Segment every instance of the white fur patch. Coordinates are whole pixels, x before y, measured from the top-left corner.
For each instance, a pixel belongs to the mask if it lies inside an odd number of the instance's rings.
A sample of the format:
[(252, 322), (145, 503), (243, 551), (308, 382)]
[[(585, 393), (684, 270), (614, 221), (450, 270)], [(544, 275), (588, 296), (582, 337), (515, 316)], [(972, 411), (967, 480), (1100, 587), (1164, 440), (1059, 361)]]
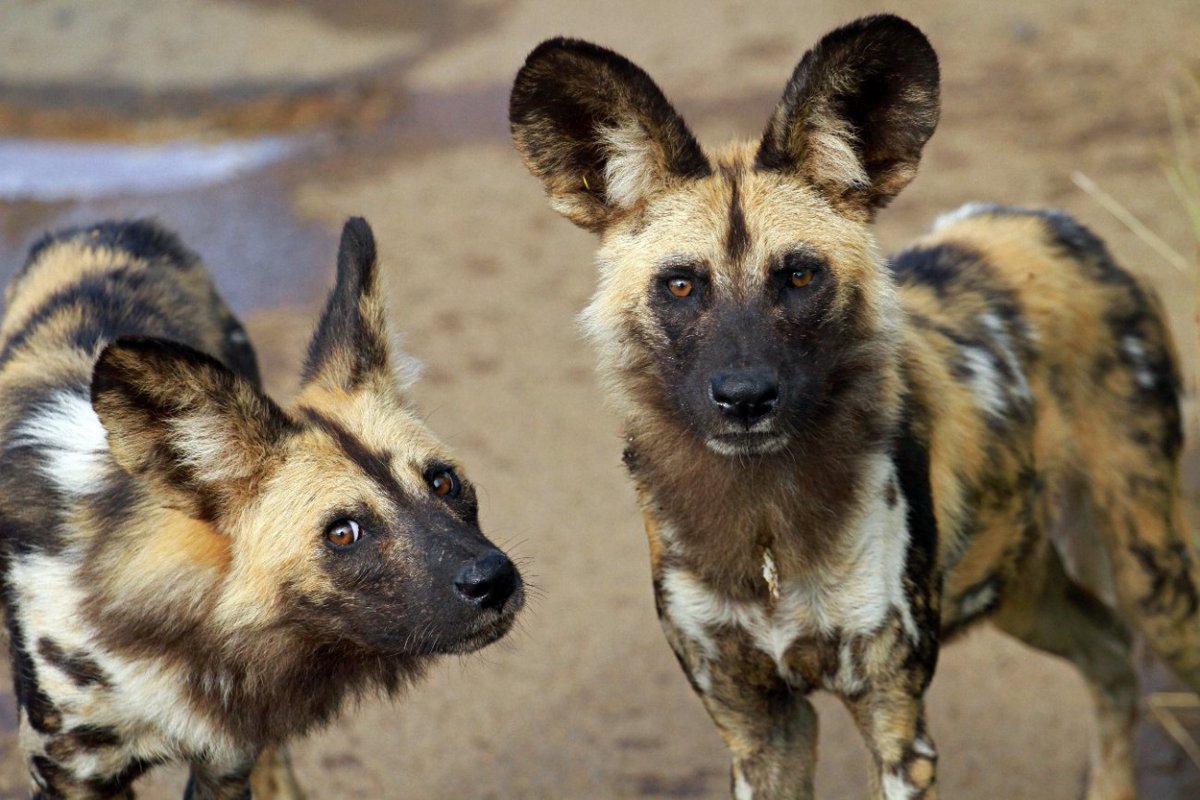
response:
[(936, 752), (931, 742), (923, 736), (917, 736), (913, 741), (912, 748), (915, 753), (926, 758), (932, 759), (936, 758)]
[(823, 113), (815, 116), (813, 126), (807, 133), (807, 149), (815, 167), (822, 179), (842, 186), (861, 186), (869, 184), (869, 177), (855, 147), (859, 138), (839, 115)]
[(239, 456), (232, 419), (200, 414), (192, 414), (173, 419), (171, 423), (172, 440), (180, 450), (182, 462), (192, 469), (197, 479), (206, 482), (234, 480), (249, 475), (254, 465)]
[(81, 495), (97, 490), (105, 474), (105, 468), (109, 461), (106, 432), (87, 398), (67, 391), (60, 391), (51, 395), (48, 402), (18, 428), (7, 447), (30, 447), (38, 451), (45, 459), (44, 472), (60, 490), (68, 494)]
[[(36, 668), (39, 684), (64, 717), (64, 729), (84, 724), (113, 727), (121, 736), (123, 752), (150, 760), (179, 757), (187, 752), (209, 751), (215, 759), (235, 761), (237, 752), (229, 739), (202, 715), (192, 712), (183, 688), (184, 682), (174, 667), (153, 659), (125, 659), (100, 648), (97, 637), (88, 627), (81, 609), (86, 597), (78, 571), (82, 557), (69, 551), (56, 555), (32, 554), (13, 559), (8, 578), (15, 601), (11, 608), (21, 626), (26, 648)], [(45, 637), (67, 653), (82, 652), (99, 666), (107, 681), (83, 686), (41, 657), (37, 643)], [(102, 763), (88, 764), (97, 754), (82, 753), (71, 769), (86, 775), (90, 769), (104, 769)]]
[(600, 131), (601, 137), (609, 156), (605, 169), (605, 195), (608, 201), (622, 208), (630, 208), (652, 193), (659, 177), (658, 172), (656, 146), (636, 122), (624, 126), (605, 128)]
[(964, 618), (969, 618), (978, 615), (995, 604), (998, 598), (997, 588), (989, 583), (962, 596), (959, 602), (959, 614)]
[[(917, 632), (904, 592), (903, 579), (908, 541), (906, 504), (902, 495), (891, 508), (887, 503), (887, 488), (894, 479), (894, 468), (888, 456), (880, 454), (869, 466), (865, 505), (856, 522), (846, 532), (848, 541), (839, 559), (830, 567), (797, 576), (779, 575), (779, 597), (772, 610), (759, 603), (733, 601), (717, 593), (684, 570), (666, 570), (661, 583), (668, 617), (684, 637), (696, 643), (709, 660), (718, 656), (713, 634), (722, 628), (737, 627), (747, 631), (758, 648), (772, 657), (782, 677), (789, 678), (785, 655), (798, 637), (807, 634), (869, 635), (880, 629), (894, 609), (900, 612), (905, 632), (915, 639)], [(861, 680), (848, 671), (843, 677), (854, 686)], [(703, 689), (699, 676), (694, 676)]]
[(959, 347), (959, 353), (962, 362), (969, 372), (966, 381), (974, 394), (979, 405), (992, 417), (1003, 417), (1007, 415), (1009, 403), (999, 370), (990, 352), (982, 347), (964, 345)]
[(1028, 409), (1033, 401), (1032, 392), (1012, 339), (1002, 319), (994, 312), (987, 312), (976, 318), (991, 348), (966, 344), (958, 346), (960, 361), (967, 372), (965, 381), (972, 390), (980, 407), (989, 415), (996, 418), (1003, 418), (1018, 410)]
[(1154, 388), (1157, 382), (1156, 376), (1148, 360), (1145, 346), (1141, 339), (1131, 334), (1123, 337), (1121, 343), (1122, 349), (1134, 371), (1134, 378), (1137, 385), (1143, 389), (1150, 390)]
[(734, 776), (733, 787), (733, 794), (734, 800), (754, 800), (754, 792), (752, 787), (735, 764), (733, 772)]
[(725, 457), (742, 457), (774, 453), (782, 450), (787, 445), (788, 439), (784, 434), (770, 435), (764, 432), (762, 436), (757, 436), (752, 439), (730, 439), (714, 436), (705, 440), (705, 445), (711, 450)]
[(1015, 378), (1009, 390), (1020, 403), (1031, 403), (1033, 399), (1032, 392), (1011, 338), (1006, 330), (1005, 324), (995, 312), (987, 312), (979, 316), (980, 325), (987, 331), (1000, 358)]
[(882, 796), (884, 800), (913, 800), (920, 795), (920, 789), (912, 785), (903, 773), (889, 772), (883, 775), (882, 782)]
[(932, 226), (932, 231), (937, 231), (969, 218), (983, 214), (991, 213), (998, 208), (995, 204), (984, 202), (968, 202), (957, 209), (939, 215), (935, 220)]

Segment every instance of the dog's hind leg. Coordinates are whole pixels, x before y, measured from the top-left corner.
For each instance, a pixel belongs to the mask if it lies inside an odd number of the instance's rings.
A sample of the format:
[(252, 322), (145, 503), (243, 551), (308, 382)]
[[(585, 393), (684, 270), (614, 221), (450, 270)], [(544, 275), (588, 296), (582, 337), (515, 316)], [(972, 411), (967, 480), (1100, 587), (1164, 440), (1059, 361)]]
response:
[(1154, 486), (1126, 495), (1108, 522), (1106, 539), (1113, 563), (1115, 584), (1119, 601), (1129, 618), (1145, 636), (1152, 648), (1183, 681), (1195, 691), (1200, 692), (1200, 577), (1194, 549), (1188, 543), (1188, 530), (1184, 518), (1181, 500), (1173, 489), (1154, 490)]
[(1013, 584), (1009, 585), (1005, 601), (991, 620), (998, 627), (1037, 649), (1068, 659), (1082, 672), (1094, 702), (1098, 734), (1092, 745), (1087, 800), (1133, 800), (1135, 792), (1132, 730), (1137, 708), (1137, 680), (1131, 664), (1131, 638), (1128, 630), (1113, 610), (1068, 576), (1058, 553), (1048, 542), (1041, 542), (1041, 552), (1033, 554)]

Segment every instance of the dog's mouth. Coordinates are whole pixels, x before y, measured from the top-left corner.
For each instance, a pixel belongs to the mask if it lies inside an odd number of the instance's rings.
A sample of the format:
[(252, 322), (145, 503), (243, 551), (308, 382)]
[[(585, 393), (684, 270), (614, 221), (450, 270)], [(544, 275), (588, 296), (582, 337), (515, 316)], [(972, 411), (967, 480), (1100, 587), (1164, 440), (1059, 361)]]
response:
[(773, 430), (759, 431), (740, 431), (724, 432), (713, 435), (706, 439), (705, 444), (711, 450), (723, 456), (732, 457), (769, 454), (780, 451), (786, 446), (787, 437), (781, 433)]
[(500, 639), (510, 631), (526, 599), (523, 585), (515, 591), (500, 608), (472, 610), (465, 619), (446, 620), (443, 624), (430, 624), (418, 629), (396, 629), (349, 637), (363, 648), (385, 657), (401, 658), (453, 654), (465, 654), (474, 652)]
[(489, 620), (456, 642), (448, 642), (440, 651), (449, 654), (465, 654), (477, 651), (503, 638), (512, 628), (515, 623), (516, 616), (515, 612), (503, 615), (497, 619)]

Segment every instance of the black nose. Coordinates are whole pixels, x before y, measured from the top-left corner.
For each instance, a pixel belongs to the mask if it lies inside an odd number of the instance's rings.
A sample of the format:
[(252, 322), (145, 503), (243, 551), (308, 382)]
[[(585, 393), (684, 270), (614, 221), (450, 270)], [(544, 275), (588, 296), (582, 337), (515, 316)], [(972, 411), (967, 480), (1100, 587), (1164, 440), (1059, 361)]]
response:
[(462, 568), (455, 580), (455, 587), (462, 596), (484, 608), (492, 609), (501, 607), (513, 593), (518, 584), (519, 578), (516, 568), (506, 555), (498, 550), (491, 550), (476, 561)]
[(778, 403), (779, 393), (778, 379), (772, 369), (754, 368), (717, 373), (710, 381), (710, 395), (713, 402), (727, 417), (739, 421), (748, 427), (772, 411)]

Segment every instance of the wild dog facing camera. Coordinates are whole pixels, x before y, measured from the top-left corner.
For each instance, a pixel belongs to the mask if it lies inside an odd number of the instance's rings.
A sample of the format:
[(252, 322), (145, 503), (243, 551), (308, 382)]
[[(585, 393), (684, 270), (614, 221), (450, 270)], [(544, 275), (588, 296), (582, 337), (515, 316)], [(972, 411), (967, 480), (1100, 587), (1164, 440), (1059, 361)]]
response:
[[(932, 230), (888, 261), (877, 254), (869, 222), (911, 179), (939, 116), (938, 61), (919, 29), (892, 15), (859, 19), (825, 35), (800, 59), (760, 139), (703, 150), (646, 72), (612, 51), (574, 39), (551, 39), (534, 49), (516, 76), (509, 109), (514, 142), (557, 211), (599, 236), (599, 286), (583, 318), (626, 430), (626, 463), (637, 486), (649, 543), (655, 602), (666, 638), (733, 755), (731, 786), (735, 798), (814, 798), (817, 721), (808, 693), (831, 691), (849, 708), (869, 749), (873, 798), (936, 798), (937, 749), (926, 723), (924, 701), (942, 643), (984, 618), (1033, 647), (1071, 660), (1092, 690), (1096, 721), (1088, 798), (1135, 796), (1132, 729), (1138, 703), (1127, 626), (1133, 624), (1187, 685), (1200, 690), (1200, 573), (1179, 490), (1180, 381), (1162, 305), (1146, 286), (1115, 262), (1099, 239), (1064, 212), (973, 203), (937, 221)], [(1120, 609), (1110, 609), (1070, 574), (1057, 548), (1065, 542), (1108, 555)]]
[(871, 400), (887, 393), (887, 365), (897, 344), (895, 293), (875, 254), (869, 220), (915, 176), (920, 151), (938, 122), (938, 64), (930, 44), (914, 26), (895, 17), (876, 16), (853, 23), (826, 36), (797, 65), (760, 141), (705, 152), (648, 74), (615, 52), (575, 39), (551, 39), (532, 51), (515, 80), (509, 109), (514, 140), (530, 170), (543, 181), (553, 207), (582, 227), (600, 233), (600, 289), (584, 315), (585, 328), (600, 353), (602, 372), (616, 377), (621, 411), (650, 410), (663, 425), (696, 438), (721, 455), (766, 454), (839, 436), (874, 411)]

